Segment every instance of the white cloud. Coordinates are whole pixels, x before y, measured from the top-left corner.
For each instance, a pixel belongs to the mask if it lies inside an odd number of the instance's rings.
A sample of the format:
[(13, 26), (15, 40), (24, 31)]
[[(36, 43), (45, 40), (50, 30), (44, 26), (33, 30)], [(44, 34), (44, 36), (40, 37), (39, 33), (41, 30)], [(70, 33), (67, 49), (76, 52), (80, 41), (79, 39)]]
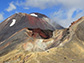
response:
[[(29, 6), (36, 7), (42, 9), (44, 9), (51, 6), (55, 5), (56, 5), (56, 0), (26, 0), (23, 2), (24, 1), (20, 1), (16, 4), (18, 5)], [(54, 5), (52, 5), (52, 4), (53, 4)]]
[[(63, 9), (62, 11), (60, 10), (57, 12), (52, 13), (51, 15), (51, 19), (54, 21), (57, 21), (55, 22), (61, 25), (66, 28), (67, 27), (69, 27), (73, 21), (75, 21), (81, 17), (84, 16), (84, 11), (83, 11), (79, 13), (73, 18), (72, 16), (74, 12), (74, 11), (78, 11), (76, 9), (73, 9), (69, 10), (65, 12), (64, 11)], [(63, 18), (66, 17), (65, 19)], [(65, 15), (64, 16), (64, 14), (65, 14)]]
[(16, 9), (16, 7), (13, 3), (12, 1), (9, 5), (9, 7), (5, 10), (9, 12), (15, 9)]
[(0, 14), (0, 21), (4, 19), (3, 14)]
[(27, 7), (25, 7), (23, 8), (28, 10), (30, 8)]
[(47, 8), (52, 6), (61, 4), (63, 7), (68, 8), (73, 8), (71, 7), (78, 8), (84, 8), (83, 5), (84, 0), (23, 0), (25, 1), (20, 1), (19, 0), (18, 5), (28, 6), (37, 7), (43, 9)]
[(84, 10), (83, 4), (84, 0), (59, 0), (57, 1), (65, 7), (68, 8), (81, 8), (79, 9), (83, 8)]

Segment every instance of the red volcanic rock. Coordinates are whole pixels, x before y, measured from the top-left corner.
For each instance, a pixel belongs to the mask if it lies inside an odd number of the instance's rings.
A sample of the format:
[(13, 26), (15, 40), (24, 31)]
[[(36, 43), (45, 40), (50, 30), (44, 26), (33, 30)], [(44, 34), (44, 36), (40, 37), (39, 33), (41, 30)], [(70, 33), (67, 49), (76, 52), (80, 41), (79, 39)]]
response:
[(40, 35), (41, 37), (46, 39), (52, 37), (52, 31), (48, 30), (42, 30), (39, 28), (35, 29), (30, 29), (28, 30), (32, 30), (33, 34), (31, 35), (35, 37), (36, 35), (36, 33)]
[(26, 17), (28, 17), (24, 20), (29, 20), (28, 23), (28, 27), (31, 28), (39, 28), (43, 30), (52, 30), (52, 31), (56, 29), (53, 27), (54, 26), (49, 23), (50, 19), (46, 16), (42, 14), (36, 13), (31, 13), (30, 15), (26, 14)]
[(82, 19), (82, 17), (80, 18), (72, 23), (71, 23), (70, 27), (78, 22)]

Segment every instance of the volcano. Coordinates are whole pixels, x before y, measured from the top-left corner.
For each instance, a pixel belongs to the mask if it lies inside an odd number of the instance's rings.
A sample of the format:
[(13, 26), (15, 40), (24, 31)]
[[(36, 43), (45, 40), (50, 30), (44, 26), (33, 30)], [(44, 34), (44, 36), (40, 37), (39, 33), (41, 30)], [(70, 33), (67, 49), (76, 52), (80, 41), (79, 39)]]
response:
[[(1, 23), (0, 24), (0, 42), (8, 38), (13, 34), (18, 31), (24, 28), (28, 28), (28, 29), (33, 31), (36, 33), (38, 33), (42, 36), (40, 37), (46, 38), (50, 38), (52, 35), (52, 31), (56, 30), (55, 29), (55, 27), (50, 23), (50, 19), (46, 16), (42, 14), (38, 13), (32, 13), (28, 14), (24, 13), (17, 13), (11, 16)], [(39, 30), (37, 31), (34, 30)]]

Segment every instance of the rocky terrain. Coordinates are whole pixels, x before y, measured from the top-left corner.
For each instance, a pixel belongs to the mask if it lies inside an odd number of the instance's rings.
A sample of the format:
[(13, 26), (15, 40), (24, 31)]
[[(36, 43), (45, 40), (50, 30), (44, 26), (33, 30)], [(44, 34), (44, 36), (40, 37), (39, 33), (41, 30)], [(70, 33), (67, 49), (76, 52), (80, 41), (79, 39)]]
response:
[(23, 13), (19, 13), (15, 14), (11, 16), (1, 23), (0, 24), (0, 63), (84, 63), (84, 42), (83, 44), (84, 40), (84, 17), (82, 17), (76, 21), (71, 24), (69, 28), (64, 28), (61, 26), (57, 24), (58, 25), (54, 26), (50, 23), (50, 19), (46, 16), (42, 14), (38, 13), (33, 13), (29, 14)]

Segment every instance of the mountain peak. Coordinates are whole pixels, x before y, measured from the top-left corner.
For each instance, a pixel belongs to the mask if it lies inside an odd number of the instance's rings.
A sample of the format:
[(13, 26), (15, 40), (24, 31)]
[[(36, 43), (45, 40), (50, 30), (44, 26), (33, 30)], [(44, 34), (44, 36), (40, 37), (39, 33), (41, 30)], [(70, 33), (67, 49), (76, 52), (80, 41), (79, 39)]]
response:
[[(52, 36), (48, 34), (50, 33), (46, 33), (49, 32), (52, 34), (52, 33), (55, 29), (51, 23), (49, 22), (50, 20), (48, 17), (42, 14), (38, 13), (32, 13), (28, 14), (24, 13), (17, 13), (13, 15), (8, 18), (0, 24), (0, 34), (1, 38), (0, 36), (0, 41), (2, 41), (6, 39), (12, 35), (13, 34), (24, 28), (27, 28), (33, 31), (35, 31), (35, 33), (40, 33), (41, 32), (42, 34), (41, 34), (40, 34), (43, 38), (50, 38)], [(43, 36), (45, 35), (46, 36), (45, 37)], [(41, 35), (43, 34), (44, 34), (44, 35)], [(37, 30), (39, 31), (36, 31)]]

